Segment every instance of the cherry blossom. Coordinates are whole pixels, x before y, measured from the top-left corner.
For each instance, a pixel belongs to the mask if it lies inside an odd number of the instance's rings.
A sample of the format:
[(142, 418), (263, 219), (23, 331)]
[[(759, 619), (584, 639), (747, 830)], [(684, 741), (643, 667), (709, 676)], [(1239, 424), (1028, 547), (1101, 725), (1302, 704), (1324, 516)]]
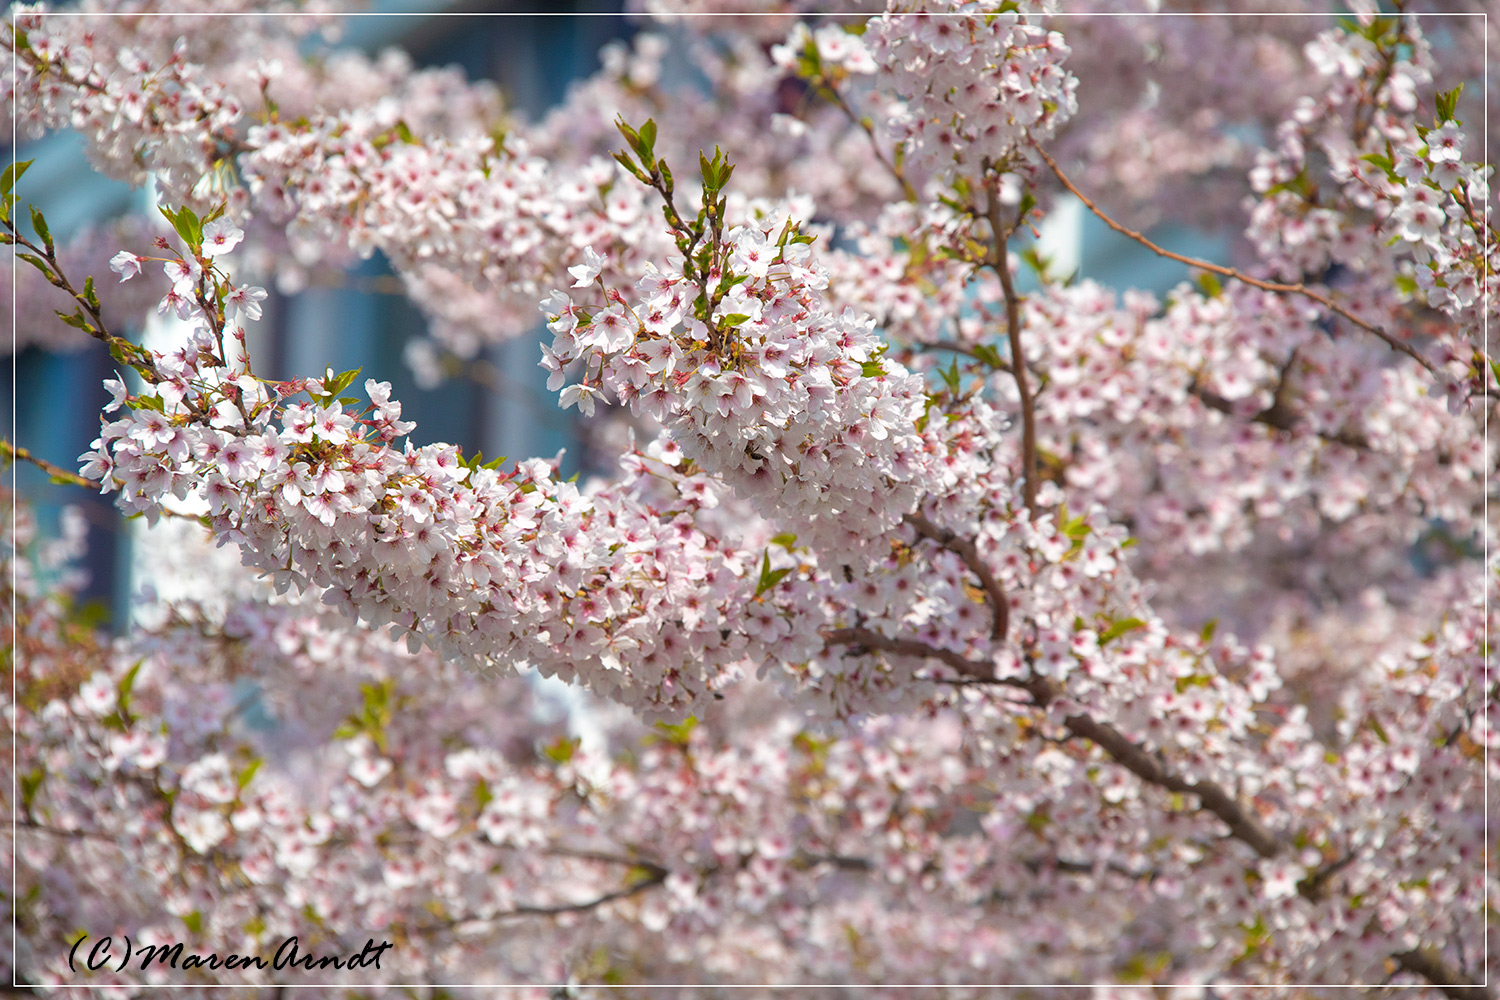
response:
[[(1352, 983), (1480, 996), (1487, 976), (1486, 751), (1494, 743), (1495, 449), (1484, 433), (1500, 389), (1483, 331), (1497, 291), (1474, 37), (1450, 37), (1426, 15), (1251, 19), (1066, 17), (1044, 4), (902, 4), (829, 18), (777, 1), (750, 19), (656, 17), (540, 123), (504, 109), (493, 87), (391, 55), (304, 57), (333, 18), (55, 18), (26, 7), (5, 36), (17, 62), (15, 122), (26, 132), (78, 129), (101, 172), (156, 187), (164, 220), (62, 248), (6, 201), (5, 236), (63, 307), (60, 321), (119, 365), (79, 477), (152, 526), (159, 579), (180, 578), (185, 598), (142, 597), (139, 625), (111, 638), (70, 610), (79, 532), (41, 544), (22, 506), (12, 534), (17, 694), (3, 717), (18, 741), (16, 976), (51, 990), (79, 983), (57, 941), (114, 934), (211, 951), (266, 951), (293, 934), (347, 953), (375, 934), (399, 943), (388, 969), (338, 971), (338, 993), (424, 982), (612, 983), (651, 996), (665, 983), (1143, 984), (1309, 996)], [(546, 324), (537, 355), (560, 406), (579, 411), (590, 448), (616, 458), (579, 484), (542, 457), (488, 464), (420, 435), (382, 373), (321, 371), (278, 382), (259, 376), (243, 330), (270, 297), (379, 250), (455, 357)], [(1137, 249), (1187, 266), (1189, 278), (1162, 295), (1057, 274), (1028, 236), (1068, 196)], [(1227, 261), (1193, 259), (1130, 227), (1178, 219), (1227, 231)], [(196, 970), (100, 972), (94, 988), (202, 985)], [(172, 346), (143, 347), (133, 331), (153, 305), (184, 327)], [(662, 70), (679, 53), (704, 86), (674, 91)], [(572, 714), (549, 702), (538, 676), (575, 684)], [(59, 324), (40, 312), (17, 317), (42, 344)], [(281, 970), (250, 969), (236, 984), (293, 985)]]

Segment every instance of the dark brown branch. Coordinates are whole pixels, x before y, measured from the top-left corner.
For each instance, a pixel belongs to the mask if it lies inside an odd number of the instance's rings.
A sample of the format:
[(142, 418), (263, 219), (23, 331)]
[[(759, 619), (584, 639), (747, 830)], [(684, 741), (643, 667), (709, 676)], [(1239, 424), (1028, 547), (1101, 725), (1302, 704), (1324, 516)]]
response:
[(1318, 902), (1326, 897), (1328, 888), (1333, 877), (1357, 859), (1358, 853), (1351, 851), (1341, 857), (1318, 868), (1305, 877), (1298, 885), (1299, 894), (1312, 902)]
[[(1064, 726), (1075, 736), (1097, 744), (1122, 766), (1148, 783), (1172, 792), (1197, 796), (1203, 808), (1224, 822), (1233, 836), (1250, 846), (1260, 856), (1270, 858), (1280, 853), (1285, 845), (1241, 803), (1229, 793), (1212, 782), (1193, 782), (1167, 770), (1161, 761), (1112, 726), (1084, 714), (1075, 714), (1064, 718)], [(1044, 708), (1060, 695), (1056, 686), (1044, 678), (1035, 678), (1025, 684), (1039, 708)]]
[(978, 579), (990, 605), (992, 616), (991, 638), (998, 643), (1004, 640), (1008, 631), (1009, 617), (1009, 603), (1005, 592), (979, 553), (973, 541), (958, 536), (953, 532), (938, 528), (920, 513), (914, 512), (905, 516), (905, 520), (920, 534), (945, 547), (957, 554)]
[(986, 261), (999, 279), (1005, 300), (1007, 333), (1011, 355), (1011, 371), (1016, 383), (1021, 405), (1022, 428), (1023, 502), (1033, 520), (1037, 514), (1036, 496), (1039, 482), (1035, 406), (1029, 383), (1021, 337), (1020, 300), (1015, 290), (1008, 263), (1007, 232), (1001, 221), (1001, 206), (995, 187), (997, 181), (986, 185), (986, 216), (992, 231), (990, 253)]
[[(632, 897), (663, 883), (670, 873), (667, 869), (650, 862), (635, 861), (630, 863), (648, 872), (648, 877), (629, 885), (588, 900), (575, 903), (545, 905), (523, 904), (487, 917), (455, 918), (418, 926), (412, 929), (414, 933), (429, 933), (447, 931), (461, 926), (490, 924), (514, 917), (529, 916), (551, 916), (587, 912), (615, 901)], [(612, 857), (601, 857), (594, 860), (609, 861), (624, 860)]]
[[(1212, 813), (1228, 826), (1233, 836), (1245, 843), (1263, 857), (1274, 857), (1282, 851), (1284, 844), (1229, 793), (1211, 782), (1192, 782), (1170, 771), (1154, 756), (1113, 727), (1084, 714), (1075, 714), (1064, 718), (1064, 724), (1072, 735), (1099, 745), (1118, 763), (1148, 783), (1173, 792), (1198, 796), (1203, 808)], [(1021, 688), (1030, 693), (1036, 708), (1044, 709), (1062, 693), (1050, 680), (1038, 677), (1027, 680), (994, 677), (989, 665), (970, 660), (958, 653), (909, 639), (889, 638), (872, 630), (861, 628), (826, 629), (822, 634), (826, 643), (862, 646), (903, 655), (936, 659), (951, 667), (963, 676)]]
[(1050, 155), (1039, 147), (1033, 147), (1065, 188), (1082, 202), (1091, 212), (1112, 229), (1139, 243), (1159, 255), (1199, 269), (1231, 278), (1264, 291), (1302, 295), (1364, 330), (1375, 335), (1393, 349), (1407, 355), (1434, 375), (1440, 374), (1434, 365), (1408, 344), (1395, 338), (1382, 328), (1360, 319), (1322, 294), (1311, 289), (1301, 282), (1295, 284), (1267, 281), (1251, 277), (1236, 269), (1171, 252), (1159, 246), (1137, 231), (1128, 228), (1113, 220), (1072, 184)]
[(954, 651), (937, 648), (915, 640), (889, 638), (878, 632), (863, 628), (838, 628), (825, 630), (821, 633), (826, 645), (844, 645), (859, 646), (912, 657), (936, 659), (952, 668), (963, 676), (980, 680), (1022, 687), (1022, 682), (1015, 679), (995, 679), (990, 664), (969, 659)]
[[(1251, 422), (1260, 423), (1278, 430), (1294, 432), (1301, 423), (1301, 417), (1278, 399), (1269, 407), (1263, 409), (1250, 417)], [(1213, 410), (1231, 416), (1235, 415), (1235, 407), (1232, 402), (1216, 393), (1199, 385), (1196, 381), (1187, 386), (1188, 393)], [(1368, 451), (1373, 450), (1368, 441), (1360, 435), (1346, 432), (1328, 433), (1314, 432), (1317, 437), (1327, 442), (1340, 444), (1357, 450)]]
[(1455, 969), (1433, 948), (1418, 948), (1392, 956), (1401, 969), (1422, 977), (1445, 995), (1456, 1000), (1489, 1000), (1493, 995), (1486, 986), (1477, 984), (1464, 985), (1463, 980), (1468, 978)]
[(19, 829), (30, 830), (62, 838), (95, 842), (113, 847), (122, 853), (127, 852), (116, 835), (108, 835), (86, 830), (72, 830), (53, 827), (24, 818), (18, 818), (15, 823)]

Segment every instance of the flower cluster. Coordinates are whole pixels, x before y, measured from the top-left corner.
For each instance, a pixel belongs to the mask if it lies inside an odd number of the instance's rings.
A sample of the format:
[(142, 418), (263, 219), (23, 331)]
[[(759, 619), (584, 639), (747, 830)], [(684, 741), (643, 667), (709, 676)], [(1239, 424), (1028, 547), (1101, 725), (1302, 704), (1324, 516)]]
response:
[[(592, 411), (594, 395), (605, 391), (668, 428), (685, 456), (751, 500), (763, 516), (788, 524), (817, 550), (847, 551), (887, 532), (917, 505), (918, 482), (930, 479), (929, 445), (915, 428), (924, 411), (923, 381), (897, 364), (880, 359), (871, 323), (848, 310), (836, 315), (818, 291), (828, 280), (790, 219), (771, 219), (725, 233), (721, 285), (729, 289), (706, 321), (692, 313), (695, 284), (678, 269), (650, 273), (638, 283), (630, 300), (601, 284), (605, 302), (584, 306), (559, 293), (547, 304), (554, 341), (543, 360), (564, 400)], [(598, 257), (586, 248), (587, 262), (572, 269), (580, 287), (598, 279)], [(564, 366), (579, 363), (585, 378), (563, 388)]]
[(1076, 80), (1061, 66), (1069, 51), (1060, 34), (1027, 21), (1015, 13), (979, 14), (963, 10), (966, 5), (945, 3), (902, 6), (872, 22), (866, 44), (879, 67), (883, 82), (907, 101), (891, 127), (914, 169), (951, 185), (957, 178), (972, 183), (993, 167), (1004, 169), (1027, 161), (1026, 146), (1047, 139), (1077, 110)]

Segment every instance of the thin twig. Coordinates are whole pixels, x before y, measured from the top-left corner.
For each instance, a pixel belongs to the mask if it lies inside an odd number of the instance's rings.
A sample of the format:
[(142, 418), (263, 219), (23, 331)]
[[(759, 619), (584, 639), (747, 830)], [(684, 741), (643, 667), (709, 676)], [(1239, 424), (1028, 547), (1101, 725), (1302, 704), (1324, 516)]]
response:
[(865, 132), (869, 140), (871, 149), (877, 160), (901, 186), (906, 201), (914, 202), (918, 200), (918, 193), (899, 166), (885, 155), (879, 144), (873, 128), (869, 121), (859, 116), (832, 84), (820, 79), (814, 86), (817, 91), (841, 109), (850, 120)]
[(962, 354), (972, 358), (1000, 371), (1009, 373), (1012, 367), (1002, 360), (998, 366), (992, 360), (981, 356), (974, 348), (951, 341), (933, 341), (931, 342), (917, 342), (910, 345), (913, 350), (922, 351), (947, 351)]
[[(0, 455), (11, 461), (24, 461), (36, 466), (53, 478), (69, 485), (86, 488), (93, 490), (99, 487), (99, 483), (67, 470), (34, 455), (27, 449), (15, 446), (8, 441), (0, 438)], [(162, 505), (159, 510), (162, 515), (188, 520), (201, 525), (203, 521), (200, 516), (174, 510)]]
[(1051, 156), (1039, 147), (1034, 147), (1039, 155), (1066, 189), (1081, 201), (1091, 212), (1112, 229), (1139, 243), (1159, 255), (1199, 269), (1234, 279), (1264, 291), (1302, 295), (1377, 337), (1393, 349), (1407, 355), (1436, 377), (1440, 374), (1435, 365), (1408, 344), (1396, 338), (1383, 329), (1357, 317), (1325, 296), (1309, 288), (1301, 282), (1293, 284), (1256, 279), (1236, 269), (1189, 257), (1166, 250), (1139, 233), (1120, 224), (1104, 213), (1069, 180)]
[(96, 489), (99, 484), (80, 475), (65, 469), (32, 454), (28, 449), (15, 446), (8, 441), (0, 438), (0, 454), (11, 461), (24, 461), (36, 466), (49, 475), (70, 485)]

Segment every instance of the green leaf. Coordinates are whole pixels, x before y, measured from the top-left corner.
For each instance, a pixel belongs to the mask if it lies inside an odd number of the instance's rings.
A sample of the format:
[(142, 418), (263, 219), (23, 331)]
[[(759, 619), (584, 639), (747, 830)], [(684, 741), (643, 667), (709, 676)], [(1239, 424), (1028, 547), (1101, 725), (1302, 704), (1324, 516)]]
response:
[(246, 788), (251, 782), (263, 763), (263, 759), (256, 757), (251, 760), (241, 772), (238, 778), (238, 788), (242, 790)]
[(33, 228), (50, 252), (53, 244), (48, 227), (42, 214), (35, 206), (31, 206), (30, 211)]
[(1456, 105), (1464, 85), (1461, 82), (1458, 86), (1447, 92), (1439, 93), (1436, 97), (1436, 107), (1438, 124), (1442, 124), (1454, 118)]
[(175, 212), (165, 206), (160, 206), (159, 209), (163, 215), (171, 224), (181, 239), (192, 248), (196, 250), (201, 246), (201, 238), (202, 226), (197, 216), (189, 207), (185, 206)]
[(639, 130), (638, 134), (643, 160), (649, 164), (654, 157), (654, 145), (657, 135), (657, 126), (653, 119), (648, 118)]
[(1389, 157), (1383, 155), (1371, 153), (1360, 157), (1361, 160), (1368, 162), (1380, 168), (1389, 178), (1394, 180), (1397, 176), (1394, 169), (1394, 165)]
[(92, 334), (96, 329), (83, 317), (81, 310), (76, 310), (69, 315), (57, 310), (53, 310), (66, 325), (79, 329)]
[(791, 572), (792, 567), (786, 567), (775, 570), (771, 569), (769, 559), (769, 549), (763, 551), (763, 561), (755, 595), (759, 597), (776, 585)]
[(1197, 283), (1206, 298), (1217, 298), (1223, 293), (1223, 286), (1217, 275), (1211, 272), (1201, 272), (1197, 277)]
[(37, 768), (26, 774), (20, 776), (23, 811), (29, 811), (37, 793), (45, 780), (46, 774), (44, 770)]
[(333, 376), (331, 380), (325, 379), (324, 384), (324, 394), (330, 397), (335, 397), (349, 387), (358, 376), (362, 369), (356, 368)]
[(722, 318), (721, 323), (725, 326), (733, 328), (737, 327), (749, 320), (749, 315), (736, 313), (727, 315)]
[(40, 258), (32, 254), (26, 253), (22, 253), (17, 255), (20, 259), (25, 261), (35, 267), (51, 280), (52, 273), (48, 265)]
[(692, 732), (698, 727), (699, 721), (696, 717), (690, 716), (679, 723), (674, 724), (659, 722), (654, 726), (655, 730), (665, 736), (668, 741), (679, 746), (687, 746), (690, 741)]
[(778, 545), (790, 550), (794, 547), (797, 537), (794, 533), (787, 532), (776, 535), (771, 539), (771, 543)]
[(624, 151), (615, 151), (612, 155), (616, 161), (620, 163), (626, 170), (643, 183), (649, 183), (649, 179), (646, 175)]
[(128, 720), (132, 718), (130, 711), (130, 703), (132, 690), (144, 660), (138, 660), (122, 678), (118, 685), (117, 698), (120, 714)]
[(951, 361), (949, 369), (945, 370), (940, 370), (940, 374), (945, 384), (954, 397), (959, 394), (961, 386), (961, 380), (956, 357)]
[(581, 744), (581, 739), (560, 738), (542, 749), (543, 756), (559, 764), (568, 763), (575, 755)]
[(94, 288), (94, 281), (92, 276), (87, 276), (85, 281), (83, 297), (92, 310), (98, 312), (101, 307)]
[(203, 920), (201, 912), (196, 910), (182, 917), (184, 924), (190, 933), (194, 935), (200, 935), (202, 931)]
[(984, 363), (992, 368), (999, 369), (1007, 367), (995, 346), (988, 344), (979, 344), (972, 349), (975, 356)]
[(877, 360), (871, 360), (862, 363), (862, 376), (870, 378), (884, 377), (887, 373), (882, 364)]
[(1212, 641), (1220, 619), (1215, 618), (1209, 620), (1203, 627), (1200, 633), (1201, 638), (1205, 645)]
[(1131, 617), (1114, 622), (1104, 632), (1100, 634), (1098, 642), (1101, 647), (1129, 631), (1146, 627), (1146, 622), (1138, 618)]
[(412, 145), (418, 144), (418, 140), (416, 139), (408, 125), (402, 120), (398, 120), (394, 127), (394, 131), (403, 144)]
[[(3, 174), (0, 174), (0, 195), (9, 195), (16, 184), (35, 160), (24, 161), (14, 162), (4, 170)], [(22, 34), (18, 32), (18, 37)]]

